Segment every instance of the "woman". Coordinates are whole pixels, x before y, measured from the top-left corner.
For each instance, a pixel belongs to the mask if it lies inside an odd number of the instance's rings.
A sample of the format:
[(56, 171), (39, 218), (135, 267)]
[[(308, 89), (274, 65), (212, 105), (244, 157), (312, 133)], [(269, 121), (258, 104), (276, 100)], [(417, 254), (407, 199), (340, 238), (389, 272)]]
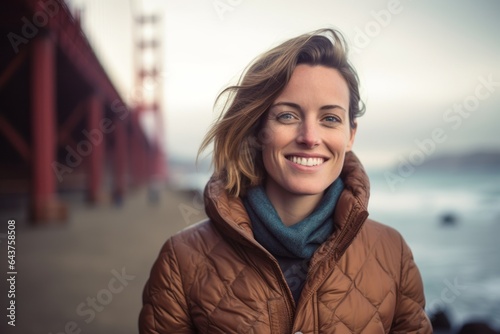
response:
[(325, 29), (291, 39), (276, 47), (256, 59), (243, 75), (238, 85), (227, 88), (222, 94), (230, 94), (227, 109), (208, 134), (201, 149), (213, 142), (215, 172), (205, 189), (205, 206), (208, 219), (171, 237), (161, 251), (144, 291), (144, 302), (139, 325), (142, 333), (431, 333), (431, 326), (425, 313), (422, 281), (409, 248), (398, 232), (368, 218), (369, 181), (360, 162), (351, 151), (356, 133), (356, 119), (364, 111), (360, 99), (356, 72), (348, 62), (345, 42), (338, 31)]

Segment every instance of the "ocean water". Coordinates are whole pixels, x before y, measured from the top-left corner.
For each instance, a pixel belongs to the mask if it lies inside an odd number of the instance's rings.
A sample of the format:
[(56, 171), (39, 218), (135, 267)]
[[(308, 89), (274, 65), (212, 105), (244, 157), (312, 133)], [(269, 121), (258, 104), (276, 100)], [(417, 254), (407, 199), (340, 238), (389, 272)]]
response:
[[(383, 170), (368, 170), (371, 186), (369, 210), (371, 218), (395, 228), (402, 234), (412, 250), (423, 279), (427, 305), (427, 311), (430, 315), (440, 309), (445, 309), (455, 327), (469, 320), (483, 320), (500, 330), (500, 171), (459, 173), (416, 172), (391, 188), (385, 177)], [(183, 177), (190, 182), (178, 187), (202, 191), (210, 175), (206, 173), (196, 173)], [(455, 224), (443, 224), (442, 219), (443, 215), (451, 215), (455, 220)]]
[[(432, 313), (439, 309), (445, 309), (455, 325), (471, 320), (483, 320), (500, 329), (500, 171), (459, 173), (417, 172), (391, 188), (382, 170), (369, 172), (371, 183), (371, 193), (369, 209), (371, 218), (394, 227), (402, 234), (412, 250), (424, 282), (428, 313)], [(445, 215), (454, 218), (455, 223), (442, 223)]]

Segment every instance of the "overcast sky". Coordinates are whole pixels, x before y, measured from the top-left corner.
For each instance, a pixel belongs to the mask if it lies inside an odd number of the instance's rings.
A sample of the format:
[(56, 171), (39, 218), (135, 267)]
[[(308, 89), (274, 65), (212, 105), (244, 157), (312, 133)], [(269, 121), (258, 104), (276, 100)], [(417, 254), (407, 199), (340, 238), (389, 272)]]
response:
[(366, 114), (360, 120), (354, 150), (367, 165), (389, 165), (422, 149), (415, 141), (434, 140), (436, 149), (425, 156), (446, 152), (500, 148), (500, 37), (500, 1), (435, 1), (427, 0), (353, 1), (315, 0), (311, 1), (219, 0), (157, 0), (153, 1), (95, 0), (72, 0), (74, 6), (84, 6), (84, 26), (100, 58), (125, 98), (130, 99), (133, 84), (132, 21), (132, 6), (162, 15), (162, 35), (163, 59), (161, 80), (167, 149), (170, 154), (193, 158), (204, 135), (216, 114), (211, 110), (214, 100), (220, 90), (230, 83), (235, 83), (241, 72), (254, 57), (287, 39), (318, 28), (335, 27), (342, 31), (351, 44), (351, 59), (360, 76), (362, 96), (367, 106)]

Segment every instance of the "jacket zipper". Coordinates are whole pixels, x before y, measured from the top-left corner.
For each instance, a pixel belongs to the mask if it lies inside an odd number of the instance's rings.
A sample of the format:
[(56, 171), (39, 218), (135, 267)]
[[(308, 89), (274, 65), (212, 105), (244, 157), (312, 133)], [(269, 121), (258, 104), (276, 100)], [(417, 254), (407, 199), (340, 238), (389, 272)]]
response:
[[(285, 305), (286, 305), (289, 324), (289, 328), (292, 329), (293, 327), (293, 315), (295, 308), (295, 303), (292, 296), (291, 292), (286, 282), (283, 274), (276, 259), (264, 248), (254, 240), (250, 239), (243, 233), (239, 230), (233, 229), (235, 231), (248, 243), (258, 252), (261, 252), (263, 257), (270, 262), (279, 285), (285, 299)], [(240, 243), (236, 241), (232, 241), (237, 245)]]
[(292, 309), (295, 309), (294, 303), (293, 299), (290, 298), (291, 292), (286, 282), (284, 284), (284, 277), (282, 272), (277, 263), (273, 263), (275, 274), (279, 282), (281, 289), (284, 294), (285, 300), (285, 304), (287, 309), (288, 319), (290, 325), (289, 328), (292, 329), (293, 327), (293, 313), (290, 306), (292, 306)]

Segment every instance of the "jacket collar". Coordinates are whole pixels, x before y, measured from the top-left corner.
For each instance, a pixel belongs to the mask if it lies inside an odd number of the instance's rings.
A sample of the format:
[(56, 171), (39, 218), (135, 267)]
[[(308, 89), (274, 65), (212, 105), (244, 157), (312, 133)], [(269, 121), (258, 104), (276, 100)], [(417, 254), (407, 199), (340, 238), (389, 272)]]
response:
[[(348, 152), (345, 158), (344, 165), (340, 176), (344, 183), (345, 188), (340, 197), (333, 216), (336, 231), (317, 252), (311, 262), (311, 266), (324, 255), (333, 253), (336, 259), (340, 257), (350, 244), (368, 216), (367, 208), (369, 196), (369, 182), (368, 177), (361, 163), (354, 153)], [(217, 229), (226, 236), (237, 242), (262, 248), (254, 239), (250, 219), (240, 198), (229, 197), (223, 186), (223, 181), (213, 176), (205, 188), (204, 197), (206, 213)]]

